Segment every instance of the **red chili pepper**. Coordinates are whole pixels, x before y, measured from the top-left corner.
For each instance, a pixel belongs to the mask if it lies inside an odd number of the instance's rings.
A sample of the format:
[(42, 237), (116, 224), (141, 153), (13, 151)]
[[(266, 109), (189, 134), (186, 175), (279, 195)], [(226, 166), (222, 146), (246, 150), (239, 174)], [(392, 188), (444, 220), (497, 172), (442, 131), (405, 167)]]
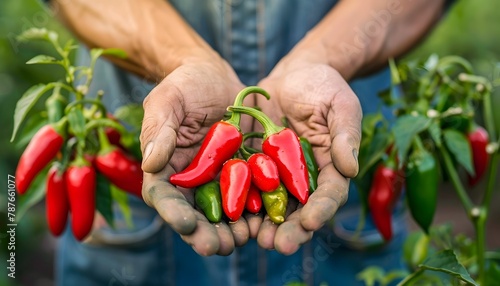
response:
[(213, 125), (207, 134), (196, 156), (186, 169), (178, 173), (174, 174), (170, 177), (170, 182), (175, 185), (186, 188), (193, 188), (212, 181), (217, 175), (221, 169), (222, 165), (237, 152), (242, 141), (242, 135), (238, 127), (231, 123), (224, 121), (219, 121)]
[(247, 162), (241, 159), (229, 159), (222, 167), (220, 178), (220, 184), (222, 199), (222, 204), (224, 212), (231, 221), (238, 221), (244, 210), (247, 197), (251, 182), (251, 172)]
[(96, 173), (94, 169), (89, 162), (82, 158), (77, 159), (70, 165), (65, 174), (66, 187), (68, 195), (71, 213), (71, 225), (73, 234), (77, 240), (81, 241), (90, 233), (93, 224), (95, 211)]
[[(255, 153), (250, 156), (247, 161), (251, 170), (252, 178), (252, 182), (256, 187), (262, 191), (266, 192), (270, 192), (275, 190), (279, 187), (280, 179), (277, 165), (276, 164), (271, 157), (263, 153)], [(259, 196), (260, 199), (260, 193)]]
[(386, 241), (390, 241), (393, 235), (392, 228), (392, 213), (393, 207), (399, 196), (400, 196), (403, 184), (403, 177), (400, 172), (397, 171), (395, 163), (387, 162), (379, 165), (375, 171), (368, 199), (370, 212), (374, 222), (379, 232)]
[[(182, 171), (171, 176), (169, 181), (174, 185), (186, 188), (193, 188), (212, 181), (217, 175), (226, 161), (234, 156), (234, 154), (238, 151), (243, 139), (239, 126), (240, 118), (240, 113), (233, 113), (230, 119), (223, 121), (219, 121), (212, 126), (206, 135), (198, 152), (192, 162)], [(244, 97), (249, 94), (257, 92), (269, 98), (268, 93), (257, 87), (247, 87), (240, 92), (236, 97), (235, 101), (235, 105), (242, 105)]]
[(288, 191), (298, 199), (300, 203), (304, 204), (307, 202), (309, 194), (309, 185), (308, 172), (304, 154), (300, 144), (299, 137), (291, 129), (279, 126), (273, 123), (271, 119), (261, 111), (252, 108), (240, 106), (232, 106), (227, 109), (235, 113), (240, 112), (252, 116), (262, 124), (264, 128), (264, 140), (262, 146), (262, 151), (271, 158), (276, 164), (279, 172), (279, 176)]
[(480, 180), (484, 174), (488, 166), (490, 157), (486, 149), (489, 142), (489, 136), (487, 132), (484, 128), (480, 126), (476, 126), (473, 131), (467, 134), (467, 137), (471, 147), (473, 159), (474, 168), (475, 172), (474, 176), (469, 175), (469, 185), (472, 186), (476, 185)]
[(245, 205), (245, 209), (249, 212), (255, 214), (259, 212), (261, 210), (262, 206), (262, 199), (260, 194), (260, 190), (253, 184), (251, 184), (248, 192), (246, 201)]
[(39, 173), (43, 169), (54, 159), (64, 143), (64, 137), (61, 131), (63, 125), (54, 124), (44, 125), (41, 129), (40, 128), (33, 137), (21, 156), (16, 171), (16, 187), (19, 194), (24, 194), (28, 189), (32, 181)]
[(129, 157), (120, 149), (114, 146), (113, 147), (100, 129), (99, 131), (99, 139), (101, 150), (96, 157), (94, 161), (94, 165), (98, 171), (104, 175), (112, 184), (125, 191), (142, 198), (142, 187), (143, 173), (141, 167), (141, 163)]
[(64, 174), (60, 172), (59, 166), (55, 165), (50, 168), (47, 176), (46, 187), (46, 195), (45, 199), (46, 207), (46, 213), (48, 228), (54, 236), (59, 236), (64, 230), (66, 226), (69, 209), (69, 204), (64, 177)]

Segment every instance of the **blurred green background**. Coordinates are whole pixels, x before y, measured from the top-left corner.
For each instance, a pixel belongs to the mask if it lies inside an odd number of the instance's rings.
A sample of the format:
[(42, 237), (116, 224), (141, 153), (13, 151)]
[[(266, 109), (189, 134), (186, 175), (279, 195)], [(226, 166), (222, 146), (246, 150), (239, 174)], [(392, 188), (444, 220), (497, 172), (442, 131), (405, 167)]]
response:
[[(34, 66), (24, 65), (27, 60), (38, 54), (53, 54), (46, 44), (20, 44), (14, 38), (22, 31), (31, 27), (44, 27), (58, 31), (63, 40), (72, 37), (54, 18), (49, 10), (36, 0), (0, 0), (0, 121), (2, 126), (0, 140), (0, 163), (1, 185), (4, 190), (7, 184), (7, 174), (14, 174), (17, 160), (20, 154), (20, 147), (9, 141), (12, 130), (14, 109), (16, 101), (29, 87), (37, 83), (58, 80), (62, 74), (60, 68), (46, 65)], [(433, 53), (440, 55), (457, 54), (471, 61), (477, 72), (491, 79), (500, 77), (500, 71), (497, 67), (497, 63), (500, 59), (500, 12), (498, 0), (462, 0), (457, 2), (429, 36), (405, 58), (426, 57)], [(25, 216), (17, 229), (17, 273), (16, 285), (52, 285), (52, 268), (55, 240), (46, 233), (43, 205), (39, 205)], [(5, 224), (6, 192), (0, 192), (0, 231), (2, 266), (6, 254)], [(3, 265), (0, 269), (0, 285), (7, 285), (11, 279), (7, 279)], [(500, 101), (498, 91), (494, 97), (496, 106), (500, 107)], [(497, 122), (500, 122), (500, 113), (497, 113)]]

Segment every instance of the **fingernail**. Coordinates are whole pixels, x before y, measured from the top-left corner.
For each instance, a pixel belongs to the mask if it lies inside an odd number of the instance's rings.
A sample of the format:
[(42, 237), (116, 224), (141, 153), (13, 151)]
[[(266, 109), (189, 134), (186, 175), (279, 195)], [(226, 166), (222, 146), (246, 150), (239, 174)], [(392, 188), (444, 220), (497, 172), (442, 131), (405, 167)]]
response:
[(353, 152), (353, 156), (356, 161), (357, 164), (358, 162), (358, 152), (356, 148), (355, 148), (351, 151)]
[(143, 157), (143, 159), (144, 157), (143, 162), (147, 161), (148, 158), (152, 152), (153, 146), (154, 146), (153, 142), (150, 141), (146, 146), (144, 152)]

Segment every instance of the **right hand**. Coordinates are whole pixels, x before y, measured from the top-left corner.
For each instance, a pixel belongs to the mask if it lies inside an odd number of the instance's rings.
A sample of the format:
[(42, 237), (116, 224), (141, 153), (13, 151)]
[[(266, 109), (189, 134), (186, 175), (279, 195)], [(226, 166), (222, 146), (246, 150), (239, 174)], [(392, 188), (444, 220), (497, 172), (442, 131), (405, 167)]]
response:
[[(161, 217), (198, 253), (205, 256), (216, 254), (229, 255), (235, 247), (245, 244), (249, 237), (249, 227), (244, 217), (235, 223), (228, 224), (224, 223), (211, 224), (204, 215), (193, 207), (193, 190), (178, 188), (169, 183), (169, 176), (182, 170), (191, 162), (199, 148), (201, 143), (212, 124), (222, 119), (227, 107), (232, 104), (237, 93), (244, 87), (230, 66), (219, 57), (209, 60), (192, 60), (182, 65), (169, 74), (162, 82), (158, 84), (144, 100), (144, 117), (140, 139), (143, 158), (142, 167), (144, 174), (142, 194), (145, 202), (156, 209)], [(248, 118), (242, 118), (242, 130), (249, 130), (251, 122)], [(246, 103), (252, 104), (253, 97), (248, 95)]]

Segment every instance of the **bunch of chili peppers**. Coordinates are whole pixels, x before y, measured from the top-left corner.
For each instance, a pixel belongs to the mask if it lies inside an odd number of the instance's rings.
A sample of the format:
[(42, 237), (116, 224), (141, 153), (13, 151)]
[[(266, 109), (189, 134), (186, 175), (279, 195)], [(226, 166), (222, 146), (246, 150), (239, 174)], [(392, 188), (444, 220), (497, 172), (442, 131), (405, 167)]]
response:
[[(384, 96), (385, 104), (397, 106), (395, 121), (391, 130), (385, 127), (388, 123), (380, 120), (377, 125), (370, 116), (364, 123), (368, 124), (372, 120), (373, 127), (363, 126), (364, 133), (360, 153), (361, 178), (355, 179), (359, 187), (367, 189), (366, 202), (368, 211), (377, 229), (385, 241), (390, 241), (393, 235), (392, 226), (392, 218), (396, 202), (400, 199), (404, 189), (404, 200), (414, 221), (425, 233), (429, 234), (437, 207), (440, 180), (448, 180), (450, 164), (455, 168), (463, 167), (467, 174), (464, 178), (470, 187), (477, 185), (486, 173), (491, 156), (488, 152), (489, 138), (488, 132), (474, 121), (474, 115), (472, 103), (483, 98), (485, 89), (484, 83), (479, 77), (471, 76), (470, 67), (462, 60), (452, 57), (439, 60), (431, 57), (413, 79), (410, 66), (401, 66), (401, 72), (392, 63), (391, 68), (395, 81), (393, 86)], [(398, 96), (394, 93), (399, 90), (410, 90), (411, 92)], [(362, 181), (366, 178), (371, 181), (368, 185)], [(452, 77), (458, 78), (458, 82), (451, 82)], [(450, 82), (457, 85), (448, 86)], [(373, 132), (371, 128), (379, 129)], [(417, 80), (424, 78), (430, 80)]]
[[(68, 104), (66, 98), (55, 92), (46, 102), (46, 107), (49, 123), (40, 128), (31, 139), (21, 156), (16, 171), (16, 186), (18, 193), (22, 195), (28, 192), (34, 180), (45, 168), (49, 168), (46, 179), (46, 213), (48, 226), (53, 236), (59, 236), (65, 229), (69, 218), (71, 222), (71, 229), (76, 239), (83, 240), (91, 231), (96, 210), (96, 200), (97, 176), (100, 174), (119, 189), (141, 198), (142, 178), (141, 162), (132, 156), (128, 150), (120, 143), (122, 134), (126, 131), (122, 125), (108, 114), (98, 99), (94, 100), (78, 100)], [(92, 103), (90, 108), (83, 107), (85, 103)]]
[[(227, 107), (231, 114), (229, 119), (216, 122), (209, 130), (198, 152), (192, 162), (182, 171), (170, 176), (170, 182), (174, 185), (186, 188), (195, 188), (195, 203), (203, 212), (210, 222), (220, 222), (224, 215), (231, 221), (237, 221), (245, 210), (255, 214), (260, 212), (263, 205), (270, 219), (277, 224), (284, 222), (289, 193), (304, 205), (308, 201), (309, 194), (316, 188), (319, 169), (313, 156), (311, 144), (304, 138), (299, 138), (291, 129), (277, 125), (266, 115), (258, 109), (243, 106), (243, 100), (248, 94), (259, 93), (269, 99), (269, 93), (258, 87), (252, 86), (244, 89), (237, 95), (233, 106)], [(246, 114), (252, 116), (264, 126), (264, 132), (243, 134), (239, 126), (241, 114)], [(259, 150), (245, 145), (248, 138), (262, 138), (262, 144)]]

